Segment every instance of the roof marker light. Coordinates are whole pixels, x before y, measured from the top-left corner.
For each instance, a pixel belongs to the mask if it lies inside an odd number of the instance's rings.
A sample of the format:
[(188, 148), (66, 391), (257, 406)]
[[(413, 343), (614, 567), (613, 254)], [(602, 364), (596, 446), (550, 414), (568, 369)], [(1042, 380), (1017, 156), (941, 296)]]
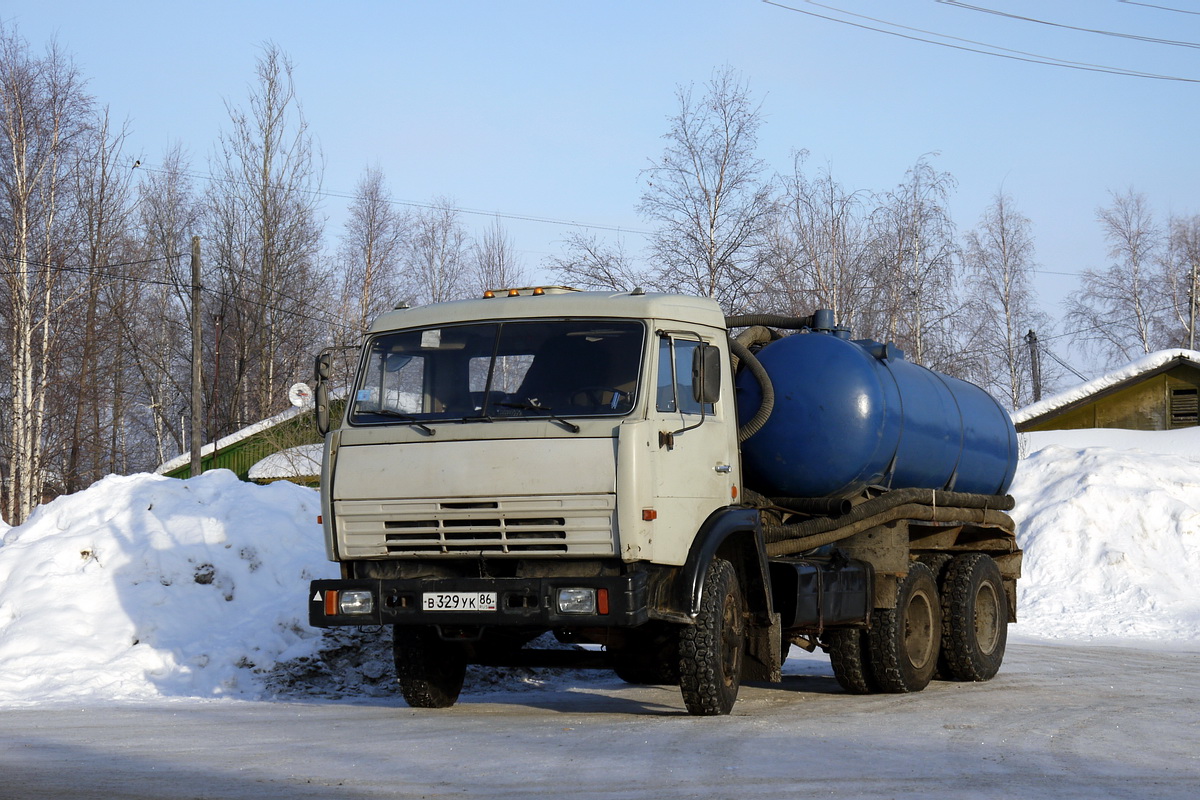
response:
[(494, 291), (490, 290), (486, 290), (483, 295), (483, 299), (491, 299), (496, 296)]
[(508, 296), (511, 297), (520, 296), (520, 290), (516, 288), (511, 288), (508, 292)]
[(546, 293), (543, 287), (536, 287), (531, 294), (534, 296), (542, 296)]

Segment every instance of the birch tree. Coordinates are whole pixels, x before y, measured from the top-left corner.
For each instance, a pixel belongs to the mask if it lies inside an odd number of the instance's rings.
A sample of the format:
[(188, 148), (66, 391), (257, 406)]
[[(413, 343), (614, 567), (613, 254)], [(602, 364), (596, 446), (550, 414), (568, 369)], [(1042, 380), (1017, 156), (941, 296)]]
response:
[(1143, 194), (1128, 190), (1112, 196), (1112, 205), (1097, 210), (1097, 219), (1109, 247), (1110, 266), (1101, 270), (1085, 270), (1081, 276), (1081, 288), (1068, 299), (1067, 320), (1077, 332), (1074, 338), (1086, 347), (1107, 358), (1109, 365), (1126, 362), (1157, 349), (1162, 344), (1161, 313), (1157, 298), (1161, 288), (1156, 272), (1159, 261), (1162, 232), (1155, 223), (1148, 203)]
[(14, 525), (23, 521), (42, 498), (47, 476), (44, 442), (49, 382), (54, 364), (56, 339), (62, 320), (58, 312), (69, 287), (64, 287), (63, 256), (56, 235), (63, 221), (72, 151), (84, 129), (91, 101), (71, 60), (52, 44), (41, 57), (32, 55), (26, 42), (15, 32), (0, 24), (0, 276), (0, 307), (3, 312), (8, 397), (4, 397), (3, 483), (8, 521)]
[(874, 311), (877, 306), (875, 281), (871, 271), (872, 244), (869, 222), (870, 194), (846, 191), (827, 169), (811, 177), (805, 171), (806, 152), (794, 155), (792, 172), (780, 179), (782, 190), (777, 213), (768, 235), (764, 254), (766, 285), (760, 301), (762, 310), (799, 315), (806, 314), (817, 308), (831, 309), (840, 323), (863, 328), (871, 327)]
[(966, 234), (963, 251), (966, 279), (968, 320), (973, 335), (966, 349), (975, 355), (972, 377), (996, 396), (1005, 400), (1011, 409), (1019, 408), (1032, 400), (1033, 392), (1029, 353), (1025, 340), (1028, 330), (1040, 329), (1044, 334), (1049, 320), (1037, 309), (1031, 274), (1035, 267), (1035, 250), (1031, 221), (1018, 211), (1011, 196), (998, 191), (975, 228)]
[(219, 298), (210, 312), (222, 320), (220, 337), (227, 353), (228, 372), (210, 383), (220, 393), (211, 400), (218, 429), (209, 435), (220, 435), (279, 411), (288, 387), (306, 369), (321, 312), (309, 299), (318, 296), (319, 277), (317, 259), (322, 233), (317, 211), (319, 172), (317, 152), (295, 92), (292, 63), (276, 45), (267, 43), (256, 64), (256, 80), (246, 109), (229, 105), (231, 129), (221, 134), (212, 170), (215, 176), (207, 195), (207, 259)]
[(690, 86), (676, 89), (677, 111), (671, 118), (663, 155), (641, 174), (647, 185), (638, 208), (643, 217), (659, 226), (649, 246), (658, 268), (657, 288), (715, 298), (729, 311), (745, 308), (747, 291), (756, 278), (755, 253), (768, 228), (773, 207), (771, 185), (762, 178), (766, 165), (756, 156), (757, 133), (763, 119), (746, 82), (728, 67), (715, 71), (698, 99)]
[(137, 222), (140, 251), (149, 268), (142, 273), (148, 278), (140, 298), (145, 313), (133, 315), (120, 324), (130, 350), (141, 389), (157, 464), (189, 448), (181, 420), (190, 418), (190, 260), (190, 238), (198, 230), (200, 209), (190, 175), (190, 161), (178, 142), (164, 153), (159, 169), (145, 172), (138, 187)]
[(510, 237), (498, 218), (494, 218), (489, 226), (471, 247), (470, 291), (476, 296), (480, 296), (489, 289), (496, 290), (523, 286), (529, 282), (528, 273), (520, 261)]
[(874, 278), (882, 289), (881, 300), (886, 319), (886, 329), (878, 333), (884, 338), (898, 343), (915, 363), (953, 372), (956, 368), (950, 321), (960, 309), (956, 296), (956, 255), (955, 228), (946, 205), (957, 182), (950, 174), (936, 170), (923, 156), (908, 172), (904, 182), (883, 197), (875, 215), (875, 233), (872, 238), (877, 248)]
[(627, 291), (639, 286), (645, 288), (659, 288), (650, 274), (635, 264), (620, 240), (610, 243), (593, 234), (585, 232), (574, 232), (566, 236), (562, 252), (548, 259), (547, 265), (555, 274), (558, 281), (564, 285), (585, 290), (606, 291)]
[(406, 216), (395, 208), (381, 170), (370, 167), (359, 181), (342, 237), (339, 252), (341, 291), (341, 312), (335, 338), (337, 345), (356, 344), (376, 315), (392, 308), (403, 298), (400, 283), (404, 238), (408, 225)]
[(450, 200), (438, 197), (429, 207), (414, 214), (411, 219), (405, 250), (405, 275), (407, 293), (418, 303), (436, 303), (462, 298), (468, 290), (467, 281), (470, 241), (458, 211)]
[(1163, 269), (1163, 292), (1169, 317), (1168, 328), (1169, 343), (1195, 350), (1197, 343), (1197, 316), (1200, 308), (1200, 216), (1185, 217), (1172, 217), (1168, 224), (1168, 238)]

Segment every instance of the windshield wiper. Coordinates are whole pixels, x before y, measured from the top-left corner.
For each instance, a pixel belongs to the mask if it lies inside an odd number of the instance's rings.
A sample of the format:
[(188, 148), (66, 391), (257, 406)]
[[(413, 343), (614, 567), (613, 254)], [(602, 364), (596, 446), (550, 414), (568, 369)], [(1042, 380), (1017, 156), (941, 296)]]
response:
[(581, 429), (579, 426), (567, 420), (553, 414), (552, 409), (539, 403), (535, 398), (528, 398), (524, 401), (520, 402), (496, 402), (495, 404), (503, 407), (521, 410), (529, 410), (543, 412), (546, 417), (552, 421), (558, 422), (574, 433), (579, 433)]
[(435, 435), (436, 431), (429, 426), (418, 420), (413, 416), (405, 413), (389, 409), (384, 409), (380, 408), (367, 412), (368, 413), (395, 418), (407, 422), (411, 427), (415, 427), (430, 436)]

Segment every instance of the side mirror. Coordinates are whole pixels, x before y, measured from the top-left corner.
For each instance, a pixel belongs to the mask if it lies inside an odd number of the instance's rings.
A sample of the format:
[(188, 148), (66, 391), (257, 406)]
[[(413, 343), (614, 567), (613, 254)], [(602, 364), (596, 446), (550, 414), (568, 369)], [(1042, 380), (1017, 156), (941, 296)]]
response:
[(706, 344), (702, 344), (693, 349), (692, 364), (692, 390), (693, 398), (697, 403), (708, 404), (717, 402), (720, 396), (721, 376), (721, 355), (718, 347)]
[(323, 437), (330, 429), (329, 391), (326, 384), (322, 382), (317, 384), (315, 391), (315, 411), (316, 425), (319, 432)]
[(318, 355), (315, 359), (315, 378), (318, 385), (329, 379), (331, 374), (332, 366), (332, 354), (326, 351)]
[(328, 433), (330, 426), (329, 394), (326, 382), (330, 378), (332, 370), (332, 353), (325, 351), (316, 356), (314, 369), (316, 382), (314, 393), (316, 426), (322, 436)]

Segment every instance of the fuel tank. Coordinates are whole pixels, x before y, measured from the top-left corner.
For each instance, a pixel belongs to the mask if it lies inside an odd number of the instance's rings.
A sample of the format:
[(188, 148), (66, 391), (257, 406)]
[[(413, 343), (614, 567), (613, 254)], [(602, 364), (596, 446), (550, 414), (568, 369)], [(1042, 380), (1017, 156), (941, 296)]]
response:
[[(873, 485), (889, 488), (931, 488), (983, 494), (1005, 494), (1013, 480), (1018, 454), (1016, 434), (1008, 413), (980, 387), (908, 362), (894, 346), (865, 341), (853, 341), (823, 331), (789, 335), (767, 344), (756, 354), (774, 384), (775, 406), (765, 425), (741, 445), (747, 487), (771, 496), (806, 497), (850, 497)], [(762, 390), (749, 370), (741, 369), (736, 379), (739, 419), (749, 420), (761, 406)]]

